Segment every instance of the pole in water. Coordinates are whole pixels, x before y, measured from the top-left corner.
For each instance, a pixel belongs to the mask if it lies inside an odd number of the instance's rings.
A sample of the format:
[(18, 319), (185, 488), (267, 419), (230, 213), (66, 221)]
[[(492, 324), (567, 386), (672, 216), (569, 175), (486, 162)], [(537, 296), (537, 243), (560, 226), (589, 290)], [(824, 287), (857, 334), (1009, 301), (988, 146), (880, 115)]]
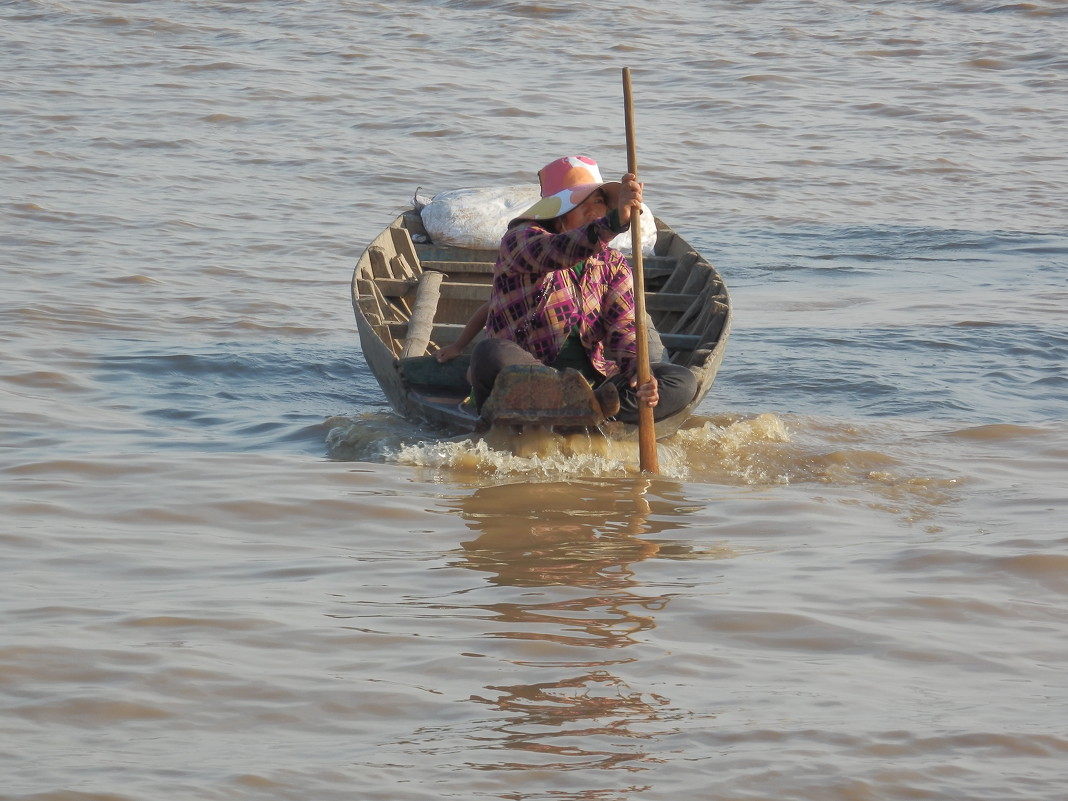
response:
[[(640, 212), (631, 215), (632, 266), (635, 302), (635, 320), (637, 355), (637, 378), (639, 386), (648, 382), (651, 377), (646, 324), (646, 312)], [(639, 467), (643, 472), (659, 473), (653, 408), (639, 403), (638, 431), (639, 435)], [(638, 171), (634, 128), (634, 115), (630, 72), (629, 68), (623, 68), (623, 82), (628, 171), (637, 177)]]

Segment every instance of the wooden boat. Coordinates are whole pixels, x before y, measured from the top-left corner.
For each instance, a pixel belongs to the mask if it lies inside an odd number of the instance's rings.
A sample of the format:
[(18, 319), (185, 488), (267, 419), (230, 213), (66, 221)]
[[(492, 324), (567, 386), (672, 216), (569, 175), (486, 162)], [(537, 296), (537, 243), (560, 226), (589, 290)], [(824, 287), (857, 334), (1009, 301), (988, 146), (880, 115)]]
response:
[[(480, 419), (464, 401), (470, 391), (466, 379), (467, 354), (440, 365), (431, 354), (456, 339), (473, 313), (488, 299), (497, 252), (437, 245), (430, 241), (417, 210), (403, 213), (369, 244), (356, 265), (351, 282), (352, 301), (364, 357), (393, 408), (403, 417), (458, 433), (474, 432), (492, 422), (525, 423), (557, 428), (597, 425), (609, 439), (636, 439), (638, 426), (603, 418), (585, 382), (552, 381), (562, 375), (548, 368), (506, 378), (502, 372)], [(655, 424), (658, 439), (674, 433), (711, 388), (724, 354), (731, 325), (729, 292), (714, 267), (658, 218), (654, 254), (643, 257), (647, 313), (651, 320), (649, 347), (651, 361), (666, 360), (690, 368), (700, 387), (691, 403), (677, 414)]]

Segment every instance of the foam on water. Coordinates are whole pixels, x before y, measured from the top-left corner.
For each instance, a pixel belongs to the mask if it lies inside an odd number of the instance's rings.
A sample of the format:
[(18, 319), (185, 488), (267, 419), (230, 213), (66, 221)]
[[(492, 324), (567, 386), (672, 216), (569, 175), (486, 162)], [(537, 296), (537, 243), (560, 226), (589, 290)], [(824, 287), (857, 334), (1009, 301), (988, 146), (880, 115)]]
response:
[[(484, 434), (443, 439), (385, 414), (355, 418), (336, 418), (330, 422), (327, 444), (332, 458), (380, 460), (440, 470), (474, 471), (485, 476), (505, 477), (519, 475), (529, 480), (557, 480), (569, 477), (622, 476), (638, 473), (639, 455), (637, 442), (610, 440), (598, 432), (559, 433), (539, 427), (525, 427), (518, 430), (493, 428)], [(759, 468), (756, 452), (762, 443), (789, 441), (785, 427), (775, 415), (762, 415), (755, 419), (724, 420), (720, 426), (707, 422), (700, 428), (691, 427), (657, 443), (659, 471), (662, 476), (677, 479), (749, 484), (783, 483), (787, 478), (769, 474), (767, 467)]]
[[(901, 440), (901, 428), (887, 425), (849, 425), (808, 417), (784, 417), (768, 413), (754, 416), (723, 415), (712, 418), (697, 417), (677, 433), (657, 443), (660, 478), (705, 484), (748, 487), (815, 484), (836, 488), (862, 487), (871, 506), (888, 509), (914, 523), (935, 517), (933, 509), (954, 501), (963, 480), (961, 476), (941, 475), (937, 466), (922, 466)], [(570, 479), (624, 477), (640, 475), (637, 443), (609, 440), (598, 434), (561, 434), (540, 428), (491, 430), (485, 434), (444, 438), (412, 426), (389, 414), (358, 417), (332, 419), (326, 441), (332, 458), (390, 463), (428, 469), (443, 480), (555, 482)]]

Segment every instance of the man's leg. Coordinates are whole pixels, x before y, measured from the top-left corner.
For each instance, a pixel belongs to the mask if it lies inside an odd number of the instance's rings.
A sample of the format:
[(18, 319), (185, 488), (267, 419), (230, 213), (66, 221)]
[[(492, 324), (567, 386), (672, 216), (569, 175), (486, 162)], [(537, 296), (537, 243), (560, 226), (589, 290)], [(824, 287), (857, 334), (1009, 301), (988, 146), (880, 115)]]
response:
[(535, 357), (512, 341), (498, 338), (485, 338), (478, 343), (472, 351), (470, 373), (476, 410), (480, 410), (491, 392), (498, 373), (505, 367), (516, 364), (540, 364)]
[[(697, 380), (689, 369), (678, 365), (667, 363), (656, 363), (651, 366), (651, 372), (657, 381), (660, 400), (654, 411), (654, 420), (661, 420), (677, 413), (692, 401), (697, 390)], [(638, 401), (636, 391), (623, 376), (618, 375), (608, 379), (616, 385), (620, 398), (620, 409), (614, 418), (623, 422), (634, 423), (638, 421)]]

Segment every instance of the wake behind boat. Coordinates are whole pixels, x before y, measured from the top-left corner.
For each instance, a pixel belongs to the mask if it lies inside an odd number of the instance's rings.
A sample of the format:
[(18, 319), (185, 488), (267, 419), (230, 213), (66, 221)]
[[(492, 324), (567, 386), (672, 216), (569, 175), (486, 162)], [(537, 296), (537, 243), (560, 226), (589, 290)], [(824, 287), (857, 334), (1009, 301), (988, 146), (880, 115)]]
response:
[[(497, 251), (435, 244), (424, 226), (419, 211), (414, 208), (398, 217), (370, 243), (356, 264), (351, 283), (351, 297), (364, 356), (394, 410), (411, 421), (434, 425), (455, 433), (470, 433), (493, 423), (537, 425), (556, 429), (597, 426), (609, 438), (621, 440), (637, 439), (637, 425), (604, 419), (591, 390), (577, 372), (532, 368), (502, 372), (480, 418), (465, 400), (471, 390), (466, 379), (468, 353), (442, 365), (430, 354), (456, 340), (473, 313), (488, 299)], [(655, 423), (657, 439), (671, 435), (682, 425), (711, 388), (723, 357), (732, 321), (728, 290), (714, 266), (662, 221), (656, 218), (656, 240), (652, 255), (644, 256), (646, 310), (652, 324), (649, 328), (650, 361), (668, 361), (689, 368), (697, 380), (698, 389), (691, 403), (674, 415)]]

